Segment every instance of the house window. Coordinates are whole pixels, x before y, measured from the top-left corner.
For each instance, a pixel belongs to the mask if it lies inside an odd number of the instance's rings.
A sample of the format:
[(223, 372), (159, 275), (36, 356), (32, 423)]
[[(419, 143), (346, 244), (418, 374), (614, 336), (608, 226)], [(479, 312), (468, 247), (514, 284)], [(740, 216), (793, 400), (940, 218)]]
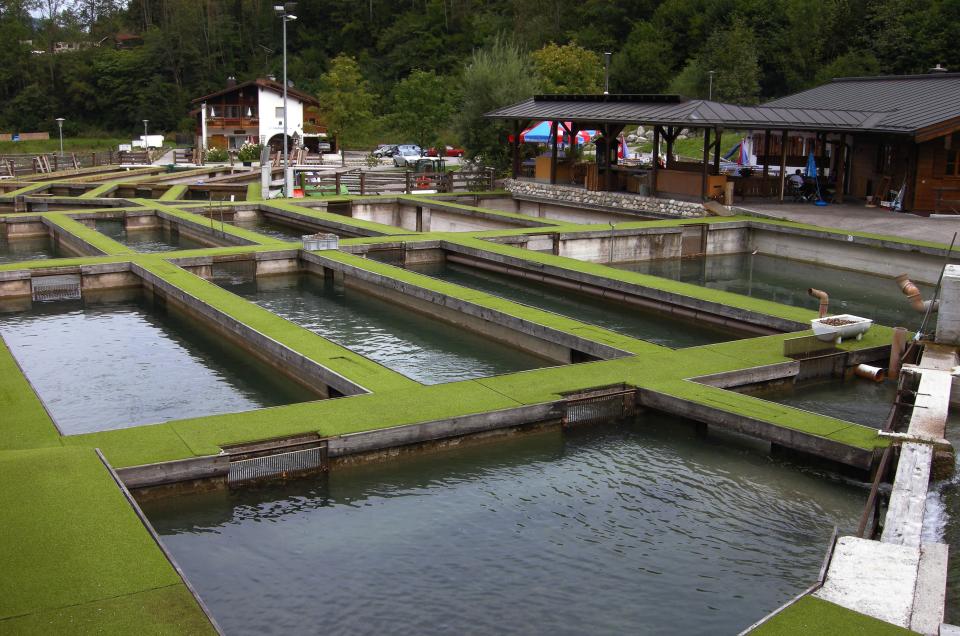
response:
[(281, 120), (283, 119), (284, 109), (282, 106), (279, 106), (275, 108), (275, 114), (276, 118)]
[(956, 177), (960, 176), (960, 150), (955, 150), (951, 149), (946, 151), (945, 176)]

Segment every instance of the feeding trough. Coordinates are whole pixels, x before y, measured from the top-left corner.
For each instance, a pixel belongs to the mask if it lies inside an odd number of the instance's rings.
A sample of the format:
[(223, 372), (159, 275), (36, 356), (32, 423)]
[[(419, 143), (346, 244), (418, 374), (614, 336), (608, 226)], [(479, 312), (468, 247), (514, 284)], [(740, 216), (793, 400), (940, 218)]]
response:
[(811, 325), (815, 336), (820, 340), (839, 344), (842, 340), (852, 338), (859, 340), (872, 324), (873, 320), (848, 314), (842, 314), (811, 320)]

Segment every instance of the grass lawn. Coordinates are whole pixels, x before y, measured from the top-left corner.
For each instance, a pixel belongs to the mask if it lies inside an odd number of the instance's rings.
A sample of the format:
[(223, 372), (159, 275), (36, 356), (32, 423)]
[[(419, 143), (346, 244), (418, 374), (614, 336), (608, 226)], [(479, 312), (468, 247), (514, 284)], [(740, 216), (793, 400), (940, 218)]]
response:
[[(53, 133), (50, 140), (37, 140), (13, 142), (9, 141), (0, 142), (0, 154), (31, 154), (54, 153), (59, 152), (59, 137)], [(131, 138), (71, 138), (65, 137), (63, 141), (65, 153), (73, 152), (77, 153), (112, 150), (117, 150), (119, 143), (130, 143)]]

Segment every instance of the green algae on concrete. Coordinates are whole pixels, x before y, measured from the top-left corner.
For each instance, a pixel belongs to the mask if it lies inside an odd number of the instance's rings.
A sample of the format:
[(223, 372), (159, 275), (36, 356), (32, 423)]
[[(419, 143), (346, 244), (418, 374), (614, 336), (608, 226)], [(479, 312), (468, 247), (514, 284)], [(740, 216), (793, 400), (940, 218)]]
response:
[(136, 626), (137, 633), (148, 633), (166, 625), (188, 625), (207, 633), (213, 630), (178, 574), (144, 526), (93, 449), (64, 449), (60, 448), (0, 452), (0, 507), (3, 511), (4, 540), (0, 544), (0, 562), (4, 576), (0, 578), (0, 633), (56, 633), (55, 624), (76, 630), (77, 622), (90, 624), (94, 631), (120, 634), (125, 626)]
[(749, 632), (752, 636), (802, 636), (825, 635), (850, 636), (906, 636), (917, 633), (912, 631), (848, 609), (827, 601), (810, 596), (805, 596), (774, 615), (757, 627)]

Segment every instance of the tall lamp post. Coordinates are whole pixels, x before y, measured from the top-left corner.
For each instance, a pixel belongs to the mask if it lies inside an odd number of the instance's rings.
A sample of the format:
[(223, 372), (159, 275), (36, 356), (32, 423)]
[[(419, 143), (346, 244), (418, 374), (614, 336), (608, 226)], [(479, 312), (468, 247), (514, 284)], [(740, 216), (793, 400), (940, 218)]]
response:
[(149, 120), (144, 118), (143, 122), (144, 126), (144, 150), (148, 150), (148, 124)]
[(283, 162), (284, 184), (284, 197), (291, 197), (293, 188), (292, 177), (289, 171), (289, 162), (287, 128), (288, 114), (288, 90), (287, 67), (287, 23), (298, 19), (291, 12), (296, 9), (296, 2), (287, 2), (282, 5), (274, 5), (274, 11), (282, 19), (283, 47)]
[(57, 122), (59, 129), (60, 150), (60, 154), (62, 157), (64, 153), (63, 146), (63, 125), (65, 118), (60, 117), (55, 120)]
[(709, 79), (708, 100), (712, 102), (712, 92), (713, 80), (715, 72), (714, 70), (708, 71)]

